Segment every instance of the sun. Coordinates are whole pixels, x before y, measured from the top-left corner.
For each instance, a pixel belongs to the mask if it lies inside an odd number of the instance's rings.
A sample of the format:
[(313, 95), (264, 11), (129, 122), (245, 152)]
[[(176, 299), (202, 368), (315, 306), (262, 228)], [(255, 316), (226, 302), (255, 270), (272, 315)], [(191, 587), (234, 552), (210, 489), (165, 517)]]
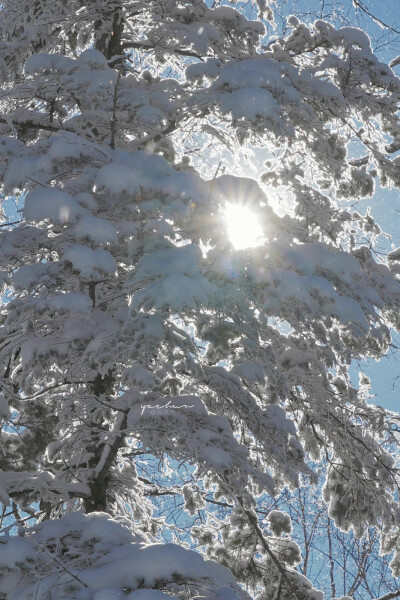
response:
[(226, 224), (228, 236), (232, 244), (236, 250), (240, 250), (261, 245), (263, 240), (263, 232), (257, 216), (249, 208), (242, 204), (227, 203), (224, 212), (224, 219)]

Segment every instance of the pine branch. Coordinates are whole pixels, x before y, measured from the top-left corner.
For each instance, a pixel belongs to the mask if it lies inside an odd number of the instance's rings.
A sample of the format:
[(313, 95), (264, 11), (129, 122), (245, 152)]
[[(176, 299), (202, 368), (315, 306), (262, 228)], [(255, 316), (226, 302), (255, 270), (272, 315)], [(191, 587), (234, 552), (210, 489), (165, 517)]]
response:
[[(194, 52), (188, 50), (184, 50), (177, 48), (173, 48), (163, 47), (162, 49), (164, 53), (172, 54), (173, 55), (175, 54), (186, 57), (191, 57), (196, 58), (203, 62), (204, 62), (204, 58), (200, 55)], [(121, 50), (132, 49), (138, 49), (151, 52), (149, 51), (155, 50), (158, 46), (149, 44), (142, 42), (127, 42), (121, 45)]]
[(75, 133), (72, 129), (65, 128), (61, 127), (57, 127), (51, 124), (39, 123), (32, 120), (28, 119), (24, 121), (20, 121), (15, 118), (11, 118), (4, 119), (6, 118), (0, 118), (0, 123), (2, 124), (13, 125), (17, 128), (25, 128), (38, 129), (47, 131), (51, 132), (68, 131)]
[(88, 585), (84, 582), (77, 576), (71, 571), (68, 568), (68, 567), (59, 560), (56, 557), (46, 550), (47, 549), (37, 542), (31, 539), (31, 542), (54, 562), (58, 565), (66, 572), (83, 586), (83, 587), (88, 588)]

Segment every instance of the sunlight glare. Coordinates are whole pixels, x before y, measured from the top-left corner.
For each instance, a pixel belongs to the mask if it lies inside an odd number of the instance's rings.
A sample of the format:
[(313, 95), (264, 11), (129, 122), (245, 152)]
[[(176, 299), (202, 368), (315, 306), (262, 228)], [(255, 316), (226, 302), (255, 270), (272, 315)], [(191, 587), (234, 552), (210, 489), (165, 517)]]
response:
[(257, 215), (252, 212), (249, 208), (241, 204), (235, 204), (227, 203), (225, 211), (225, 220), (229, 239), (236, 250), (240, 250), (261, 245), (262, 241), (262, 229), (258, 220)]

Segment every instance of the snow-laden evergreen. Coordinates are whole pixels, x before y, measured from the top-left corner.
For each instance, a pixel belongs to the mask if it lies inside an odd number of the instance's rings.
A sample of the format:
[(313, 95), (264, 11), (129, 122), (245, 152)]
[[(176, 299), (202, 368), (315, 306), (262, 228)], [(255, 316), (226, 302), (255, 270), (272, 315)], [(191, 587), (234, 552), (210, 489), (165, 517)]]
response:
[[(362, 535), (366, 526), (383, 525), (382, 552), (393, 553), (393, 572), (400, 574), (399, 518), (395, 416), (369, 403), (365, 385), (358, 391), (350, 384), (348, 368), (353, 357), (382, 357), (391, 345), (390, 329), (400, 327), (400, 251), (394, 250), (386, 260), (374, 254), (372, 243), (380, 232), (370, 215), (342, 209), (346, 201), (372, 196), (377, 178), (381, 185), (400, 186), (398, 109), (400, 81), (389, 67), (376, 60), (366, 33), (347, 27), (338, 29), (321, 20), (308, 27), (292, 15), (285, 39), (266, 38), (265, 19), (272, 20), (271, 8), (259, 0), (257, 20), (240, 1), (213, 7), (202, 0), (93, 1), (8, 0), (1, 11), (0, 171), (4, 198), (18, 199), (21, 221), (1, 228), (0, 248), (3, 301), (0, 335), (1, 382), (0, 498), (18, 529), (6, 528), (0, 540), (0, 592), (6, 600), (115, 600), (159, 600), (162, 596), (233, 599), (238, 598), (319, 600), (323, 597), (297, 569), (302, 551), (291, 538), (290, 516), (275, 510), (262, 522), (256, 509), (258, 498), (315, 480), (312, 461), (327, 460), (328, 470), (323, 493), (337, 527)], [(210, 509), (208, 523), (192, 528), (193, 549), (156, 543), (164, 525), (154, 515), (150, 498), (162, 493), (159, 474), (134, 463), (149, 456), (191, 465), (196, 483), (177, 490), (192, 515), (209, 500), (233, 507), (220, 521)], [(224, 216), (226, 204), (244, 204), (256, 214), (263, 232), (263, 244), (237, 251), (228, 238)], [(235, 160), (240, 146), (262, 152), (268, 160), (259, 181), (238, 176)], [(286, 207), (277, 212), (273, 197), (285, 197)], [(226, 173), (221, 175), (216, 165), (224, 157)]]

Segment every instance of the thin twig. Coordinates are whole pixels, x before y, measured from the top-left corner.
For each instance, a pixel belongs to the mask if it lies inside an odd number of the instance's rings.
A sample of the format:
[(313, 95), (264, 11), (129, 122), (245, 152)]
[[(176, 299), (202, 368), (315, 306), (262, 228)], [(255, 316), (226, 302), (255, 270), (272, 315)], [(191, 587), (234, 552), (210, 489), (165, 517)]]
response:
[(386, 28), (395, 33), (400, 34), (400, 30), (398, 30), (388, 24), (377, 17), (372, 13), (369, 10), (365, 4), (360, 0), (353, 0), (353, 5), (357, 8), (358, 8), (366, 14), (373, 20), (380, 25)]
[(42, 546), (37, 542), (33, 540), (30, 537), (30, 541), (45, 554), (52, 560), (62, 568), (66, 572), (77, 581), (86, 588), (88, 588), (88, 585), (84, 582), (65, 566), (64, 564), (51, 554)]

